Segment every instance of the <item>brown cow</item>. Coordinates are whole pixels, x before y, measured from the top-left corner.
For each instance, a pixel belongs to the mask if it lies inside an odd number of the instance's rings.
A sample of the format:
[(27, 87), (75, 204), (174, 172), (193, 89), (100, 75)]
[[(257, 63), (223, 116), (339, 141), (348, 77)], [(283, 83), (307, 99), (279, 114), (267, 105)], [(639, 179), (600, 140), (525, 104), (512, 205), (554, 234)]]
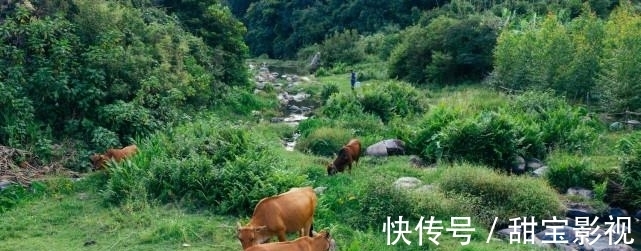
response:
[(357, 165), (361, 152), (361, 142), (357, 139), (352, 139), (346, 145), (342, 147), (337, 156), (335, 160), (327, 166), (327, 172), (330, 176), (335, 174), (338, 172), (343, 172), (346, 165), (350, 168), (348, 170), (351, 175), (352, 164), (354, 161)]
[(135, 144), (119, 149), (108, 149), (105, 154), (94, 154), (90, 157), (93, 166), (93, 170), (100, 170), (105, 168), (106, 163), (109, 159), (113, 159), (116, 161), (120, 161), (137, 153), (138, 149)]
[(261, 244), (253, 246), (244, 251), (327, 251), (332, 248), (330, 236), (329, 232), (325, 231), (322, 231), (313, 237), (304, 236), (292, 241), (271, 243)]
[(293, 188), (286, 192), (275, 196), (264, 198), (256, 205), (251, 219), (247, 225), (243, 227), (238, 222), (237, 237), (240, 241), (243, 249), (259, 244), (268, 242), (271, 237), (278, 236), (279, 241), (286, 241), (286, 233), (299, 232), (300, 236), (311, 236), (312, 225), (314, 212), (317, 204), (317, 198), (314, 190), (310, 187), (303, 187), (301, 188)]

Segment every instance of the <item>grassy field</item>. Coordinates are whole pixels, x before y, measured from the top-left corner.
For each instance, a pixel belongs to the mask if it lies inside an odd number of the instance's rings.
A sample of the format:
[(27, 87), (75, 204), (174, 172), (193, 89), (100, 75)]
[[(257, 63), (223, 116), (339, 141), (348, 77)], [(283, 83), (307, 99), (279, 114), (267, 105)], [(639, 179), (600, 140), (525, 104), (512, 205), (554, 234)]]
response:
[[(515, 216), (532, 216), (536, 214), (547, 217), (557, 215), (557, 208), (565, 198), (553, 191), (546, 179), (508, 176), (480, 165), (465, 162), (439, 163), (428, 168), (417, 168), (410, 165), (408, 156), (376, 158), (365, 156), (351, 174), (343, 173), (333, 177), (326, 176), (325, 166), (332, 159), (296, 151), (287, 151), (282, 147), (281, 138), (292, 134), (295, 129), (286, 125), (255, 121), (251, 117), (224, 115), (222, 119), (247, 120), (253, 136), (273, 150), (269, 152), (284, 165), (277, 167), (277, 175), (299, 175), (305, 177), (304, 185), (327, 188), (320, 196), (314, 223), (314, 230), (328, 229), (335, 239), (340, 251), (419, 250), (548, 250), (534, 245), (509, 244), (493, 235), (487, 243), (491, 221), (494, 217)], [(17, 201), (17, 205), (0, 214), (0, 250), (242, 250), (235, 236), (236, 222), (247, 222), (249, 217), (227, 214), (217, 214), (208, 208), (184, 206), (184, 202), (164, 203), (154, 200), (130, 200), (117, 206), (106, 202), (109, 177), (103, 173), (92, 173), (73, 183), (67, 178), (53, 177), (37, 185), (43, 188), (37, 191), (3, 192), (2, 198)], [(509, 98), (501, 94), (477, 86), (420, 91), (431, 107), (447, 105), (470, 116), (485, 109), (504, 106)], [(436, 245), (427, 240), (427, 235), (423, 235), (423, 245), (419, 247), (419, 235), (415, 228), (421, 217), (431, 217), (442, 221), (445, 228), (450, 226), (450, 217), (470, 217), (472, 232), (470, 245), (461, 245), (463, 238), (453, 237), (450, 232), (442, 230)], [(325, 84), (337, 84), (339, 92), (349, 92), (349, 74), (336, 72), (320, 77), (313, 78), (313, 82), (298, 87), (317, 96)], [(588, 166), (617, 167), (616, 155), (612, 147), (600, 147), (588, 155), (574, 154), (566, 162), (582, 159)], [(411, 243), (406, 245), (402, 240), (394, 245), (386, 245), (387, 236), (383, 229), (387, 216), (396, 221), (401, 216), (407, 219), (410, 232), (405, 236)], [(173, 137), (139, 144), (143, 156), (134, 160), (153, 166), (153, 157), (163, 147), (169, 147), (169, 142), (182, 140), (179, 130), (171, 130)], [(371, 88), (389, 81), (376, 76), (379, 65), (365, 65), (357, 69), (368, 76), (356, 91), (359, 95)], [(426, 190), (399, 191), (391, 186), (400, 177), (416, 177), (425, 185), (432, 185)], [(627, 133), (607, 133), (598, 138), (602, 144), (612, 146)], [(403, 123), (418, 123), (419, 118), (406, 118)], [(382, 134), (367, 138), (371, 141), (384, 138)], [(391, 241), (397, 238), (396, 234), (391, 233)], [(278, 114), (273, 110), (266, 114)], [(204, 131), (213, 130), (203, 126)]]
[[(1, 250), (209, 250), (240, 250), (240, 245), (235, 238), (235, 223), (239, 220), (246, 222), (247, 218), (214, 215), (205, 211), (187, 211), (174, 205), (127, 204), (120, 207), (105, 206), (96, 184), (102, 184), (104, 178), (102, 174), (93, 174), (80, 181), (72, 183), (64, 178), (55, 178), (48, 182), (50, 188), (47, 194), (26, 201), (17, 207), (3, 214), (0, 229)], [(445, 231), (439, 238), (440, 245), (429, 244), (424, 238), (424, 247), (418, 246), (418, 236), (414, 230), (407, 237), (412, 245), (406, 245), (402, 241), (393, 246), (386, 246), (386, 237), (382, 230), (383, 222), (376, 222), (380, 229), (355, 230), (347, 224), (336, 220), (341, 213), (327, 209), (329, 203), (324, 196), (340, 197), (341, 203), (354, 203), (360, 187), (373, 177), (386, 181), (380, 186), (389, 186), (397, 177), (406, 176), (416, 177), (427, 183), (437, 182), (444, 168), (421, 170), (409, 166), (407, 156), (381, 159), (364, 158), (351, 176), (342, 174), (337, 177), (319, 176), (314, 186), (327, 186), (326, 195), (321, 195), (315, 222), (315, 229), (329, 229), (335, 238), (340, 250), (425, 250), (427, 246), (432, 250), (503, 250), (508, 248), (514, 250), (541, 250), (530, 246), (509, 244), (493, 238), (489, 245), (485, 243), (489, 231), (476, 222), (471, 244), (466, 246), (458, 244), (462, 239), (450, 237)], [(282, 151), (282, 157), (291, 162), (301, 164), (301, 169), (319, 169), (311, 172), (325, 172), (318, 160), (299, 153)], [(447, 205), (450, 201), (441, 201), (444, 210), (466, 205)], [(445, 212), (440, 212), (436, 219), (446, 221)], [(425, 211), (422, 216), (429, 217), (433, 212)], [(412, 229), (417, 221), (410, 222)], [(395, 219), (399, 215), (389, 215)]]

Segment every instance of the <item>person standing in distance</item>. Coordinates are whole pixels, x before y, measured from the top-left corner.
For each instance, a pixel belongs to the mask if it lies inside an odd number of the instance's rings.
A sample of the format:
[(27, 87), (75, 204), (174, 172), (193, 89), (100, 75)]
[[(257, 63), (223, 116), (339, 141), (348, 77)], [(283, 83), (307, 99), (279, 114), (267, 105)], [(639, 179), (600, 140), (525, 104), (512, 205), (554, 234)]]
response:
[(354, 90), (356, 82), (356, 74), (353, 69), (352, 71), (351, 69), (351, 89)]

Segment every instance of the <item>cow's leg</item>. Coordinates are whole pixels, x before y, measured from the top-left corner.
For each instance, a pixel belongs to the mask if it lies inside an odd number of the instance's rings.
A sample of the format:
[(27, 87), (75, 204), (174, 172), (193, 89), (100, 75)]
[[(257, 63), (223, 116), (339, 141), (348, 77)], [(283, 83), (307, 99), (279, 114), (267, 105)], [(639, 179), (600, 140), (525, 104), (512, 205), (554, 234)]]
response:
[(279, 231), (278, 233), (278, 237), (280, 243), (281, 242), (287, 241), (286, 236), (286, 232), (284, 229), (283, 231)]
[(301, 233), (300, 237), (306, 236), (313, 237), (311, 231), (312, 231), (313, 217), (312, 217), (306, 222), (305, 223)]

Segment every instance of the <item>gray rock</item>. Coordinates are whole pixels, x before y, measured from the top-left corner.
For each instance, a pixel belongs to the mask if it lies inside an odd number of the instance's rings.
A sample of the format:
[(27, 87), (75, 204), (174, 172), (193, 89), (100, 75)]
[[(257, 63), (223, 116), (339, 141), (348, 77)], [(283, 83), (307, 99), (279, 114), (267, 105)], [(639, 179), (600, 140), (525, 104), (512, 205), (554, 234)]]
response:
[(429, 166), (428, 165), (423, 159), (416, 155), (411, 155), (409, 161), (412, 166), (420, 168), (425, 167)]
[(538, 159), (534, 158), (529, 158), (526, 162), (526, 168), (531, 170), (535, 170), (544, 166), (545, 166), (543, 162)]
[(412, 189), (417, 187), (421, 185), (422, 181), (414, 177), (402, 177), (398, 179), (393, 183), (394, 187), (398, 189)]
[(15, 183), (8, 180), (0, 180), (0, 190), (3, 190), (7, 188), (13, 184)]
[(509, 240), (511, 234), (516, 234), (520, 235), (522, 233), (522, 229), (521, 226), (517, 226), (517, 228), (516, 229), (512, 228), (508, 228), (502, 229), (497, 231), (496, 234), (499, 238), (506, 240)]
[(590, 206), (586, 204), (582, 203), (569, 203), (565, 206), (567, 207), (566, 217), (572, 218), (581, 217), (588, 217), (591, 219), (595, 219), (593, 218), (597, 217), (597, 212)]
[(611, 123), (609, 126), (609, 129), (612, 131), (619, 131), (624, 129), (624, 125), (620, 122), (616, 121), (618, 122)]
[(568, 240), (568, 242), (572, 242), (576, 237), (574, 230), (572, 227), (564, 226), (559, 226), (559, 228), (553, 229), (548, 227), (548, 228), (536, 234), (536, 237), (543, 241), (553, 241), (556, 237), (557, 242), (559, 240)]
[(533, 171), (532, 174), (535, 177), (543, 177), (549, 168), (547, 166), (543, 166)]
[(573, 196), (578, 196), (590, 199), (594, 198), (594, 192), (591, 190), (579, 187), (572, 187), (567, 190), (566, 195)]
[(627, 245), (621, 244), (617, 244), (619, 245), (609, 246), (608, 247), (601, 249), (595, 249), (595, 251), (635, 251), (635, 249)]
[(513, 160), (512, 161), (510, 168), (513, 173), (520, 174), (525, 172), (526, 170), (526, 163), (524, 158), (520, 156), (515, 156)]
[(322, 187), (318, 187), (314, 188), (315, 193), (318, 194), (323, 194), (324, 192), (327, 188), (328, 187), (320, 186)]
[(405, 144), (403, 141), (396, 139), (388, 139), (376, 143), (366, 148), (366, 154), (372, 156), (384, 156), (401, 155), (405, 155)]
[(608, 213), (608, 214), (612, 216), (613, 219), (616, 219), (620, 217), (629, 217), (629, 216), (628, 212), (624, 209), (622, 209), (617, 207), (616, 207), (609, 208)]
[(283, 122), (284, 120), (284, 118), (276, 117), (274, 117), (270, 119), (271, 123), (276, 123)]

